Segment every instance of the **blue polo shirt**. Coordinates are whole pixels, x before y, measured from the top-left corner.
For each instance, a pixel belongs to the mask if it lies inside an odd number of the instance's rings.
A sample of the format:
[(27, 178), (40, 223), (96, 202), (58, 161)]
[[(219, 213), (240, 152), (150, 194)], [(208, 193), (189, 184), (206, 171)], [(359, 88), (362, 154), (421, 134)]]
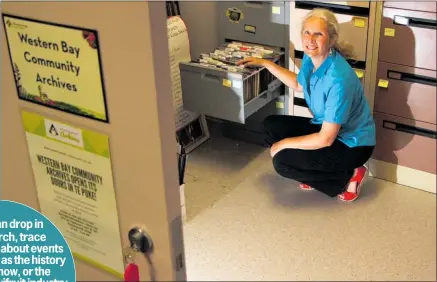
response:
[(299, 84), (303, 87), (305, 99), (314, 117), (310, 120), (312, 124), (320, 124), (326, 122), (342, 124), (337, 138), (349, 147), (364, 146), (374, 146), (376, 142), (375, 124), (360, 81), (355, 72), (343, 56), (336, 51), (333, 51), (317, 70), (313, 73), (314, 66), (310, 58), (306, 55), (303, 57), (301, 69), (297, 77)]

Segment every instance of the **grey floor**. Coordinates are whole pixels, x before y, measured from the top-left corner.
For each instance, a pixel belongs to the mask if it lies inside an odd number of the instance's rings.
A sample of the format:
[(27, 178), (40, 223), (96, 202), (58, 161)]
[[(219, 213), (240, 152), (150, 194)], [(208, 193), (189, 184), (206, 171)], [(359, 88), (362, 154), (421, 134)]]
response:
[(327, 197), (316, 191), (308, 192), (300, 191), (296, 183), (276, 175), (271, 166), (268, 151), (262, 148), (214, 135), (212, 139), (191, 153), (187, 169), (186, 198), (188, 221), (185, 225), (185, 240), (188, 276), (188, 281), (261, 280), (269, 281), (347, 280), (436, 281), (436, 196), (432, 194), (372, 178), (368, 179), (359, 200), (353, 203), (343, 203)]

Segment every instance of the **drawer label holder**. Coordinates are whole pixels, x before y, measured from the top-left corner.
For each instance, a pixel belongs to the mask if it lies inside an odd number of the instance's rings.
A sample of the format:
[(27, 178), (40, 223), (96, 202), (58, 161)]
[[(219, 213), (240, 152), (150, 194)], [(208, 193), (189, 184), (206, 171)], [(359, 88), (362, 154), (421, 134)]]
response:
[(272, 6), (272, 14), (280, 15), (281, 13), (281, 7), (277, 6)]
[(391, 28), (385, 28), (384, 31), (384, 36), (393, 37), (395, 36), (395, 29)]
[(357, 27), (364, 28), (365, 26), (365, 20), (362, 18), (358, 17), (354, 17), (354, 26)]
[(379, 78), (378, 86), (382, 88), (388, 88), (389, 82), (388, 80), (380, 79)]
[(256, 33), (256, 26), (251, 25), (247, 25), (247, 23), (244, 27), (245, 32), (246, 32), (254, 34)]
[(232, 81), (228, 79), (223, 79), (222, 83), (224, 85), (222, 86), (228, 87), (232, 87)]
[(356, 69), (355, 72), (356, 73), (358, 78), (360, 78), (360, 79), (364, 77), (364, 72), (361, 70)]

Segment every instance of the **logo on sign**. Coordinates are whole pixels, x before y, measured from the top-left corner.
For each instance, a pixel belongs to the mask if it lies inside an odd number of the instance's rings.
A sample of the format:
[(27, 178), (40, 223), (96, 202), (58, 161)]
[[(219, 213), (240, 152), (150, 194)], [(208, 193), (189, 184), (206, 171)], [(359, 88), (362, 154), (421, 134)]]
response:
[(59, 135), (54, 125), (52, 124), (49, 130), (49, 133), (52, 135), (58, 136)]
[(46, 129), (46, 136), (57, 140), (63, 142), (76, 146), (81, 147), (83, 147), (83, 141), (82, 134), (81, 130), (52, 121), (46, 119), (45, 121)]

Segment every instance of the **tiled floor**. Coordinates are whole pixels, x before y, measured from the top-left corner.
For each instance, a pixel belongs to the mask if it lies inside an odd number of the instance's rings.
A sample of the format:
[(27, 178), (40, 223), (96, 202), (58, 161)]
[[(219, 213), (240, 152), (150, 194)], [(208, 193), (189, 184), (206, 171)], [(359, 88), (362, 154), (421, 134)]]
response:
[(229, 139), (222, 137), (216, 126), (210, 123), (210, 129), (212, 138), (191, 152), (188, 157), (187, 163), (185, 191), (187, 220), (191, 220), (204, 210), (209, 208), (219, 200), (233, 190), (248, 177), (254, 173), (264, 164), (269, 161), (269, 153), (264, 148), (254, 145)]
[[(298, 189), (295, 182), (277, 176), (272, 169), (267, 151), (254, 146), (239, 144), (231, 140), (214, 140), (195, 151), (191, 159), (191, 185), (188, 177), (186, 188), (187, 207), (190, 219), (185, 226), (185, 237), (188, 277), (189, 281), (258, 280), (282, 281), (311, 280), (353, 280), (436, 281), (436, 195), (371, 178), (367, 182), (358, 201), (351, 203), (344, 203), (329, 198), (318, 192), (303, 192)], [(231, 148), (226, 155), (235, 158), (230, 162), (225, 160), (223, 147)]]

